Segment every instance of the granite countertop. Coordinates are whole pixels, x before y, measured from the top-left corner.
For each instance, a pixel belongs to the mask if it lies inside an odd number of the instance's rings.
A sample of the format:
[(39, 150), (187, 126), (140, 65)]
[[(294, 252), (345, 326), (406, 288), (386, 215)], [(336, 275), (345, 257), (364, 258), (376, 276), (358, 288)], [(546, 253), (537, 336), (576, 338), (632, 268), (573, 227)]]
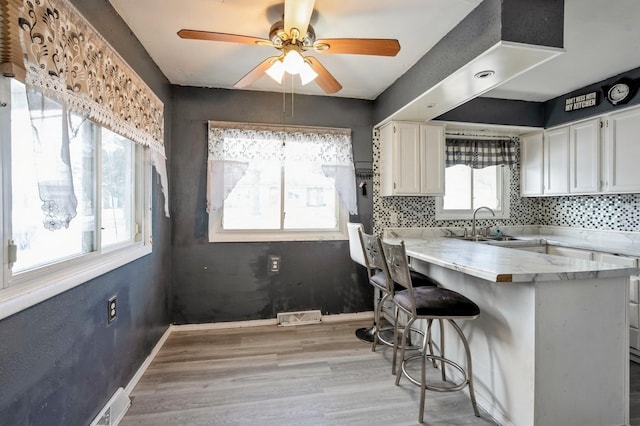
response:
[[(410, 257), (493, 282), (529, 282), (621, 277), (640, 273), (638, 269), (618, 266), (600, 262), (563, 257), (512, 249), (504, 246), (496, 246), (452, 238), (442, 237), (442, 231), (400, 232), (396, 229), (389, 232), (385, 231), (384, 240), (397, 241), (404, 240)], [(594, 249), (594, 242), (588, 243), (577, 235), (564, 235), (537, 233), (519, 234), (521, 238), (542, 240), (547, 243), (578, 248)], [(606, 245), (598, 239), (597, 250), (620, 254), (621, 243), (609, 241), (611, 245)], [(631, 254), (636, 252), (628, 247), (623, 251)], [(634, 247), (636, 243), (628, 243)]]

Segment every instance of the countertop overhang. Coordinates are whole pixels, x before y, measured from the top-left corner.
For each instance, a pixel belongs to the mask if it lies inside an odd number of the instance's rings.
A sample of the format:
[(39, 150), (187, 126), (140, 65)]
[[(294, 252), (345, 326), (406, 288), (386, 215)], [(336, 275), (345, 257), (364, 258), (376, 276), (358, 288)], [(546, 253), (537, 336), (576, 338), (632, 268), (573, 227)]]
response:
[(519, 250), (512, 248), (488, 245), (475, 242), (443, 237), (415, 238), (399, 238), (387, 239), (393, 241), (404, 240), (409, 257), (457, 271), (486, 280), (499, 283), (518, 282), (535, 282), (620, 277), (638, 274), (640, 269), (617, 266), (601, 262), (563, 257)]

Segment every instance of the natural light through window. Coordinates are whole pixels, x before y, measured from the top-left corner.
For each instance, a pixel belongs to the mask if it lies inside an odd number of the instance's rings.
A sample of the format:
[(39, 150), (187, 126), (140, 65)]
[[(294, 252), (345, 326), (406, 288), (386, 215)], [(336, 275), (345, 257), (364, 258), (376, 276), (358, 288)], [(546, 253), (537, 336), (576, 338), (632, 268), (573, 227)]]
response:
[(229, 130), (211, 127), (209, 149), (208, 202), (210, 210), (210, 241), (269, 241), (329, 239), (347, 239), (345, 227), (347, 215), (344, 199), (349, 196), (350, 208), (355, 208), (355, 187), (350, 135), (341, 130), (338, 134), (325, 134), (308, 131), (283, 131), (279, 129), (255, 131), (254, 127)]
[(36, 92), (29, 92), (24, 84), (14, 79), (0, 80), (2, 90), (10, 91), (11, 106), (1, 111), (10, 125), (8, 131), (2, 133), (2, 142), (9, 159), (2, 164), (10, 170), (9, 177), (3, 181), (3, 191), (9, 195), (10, 209), (5, 212), (3, 232), (11, 250), (9, 271), (0, 288), (27, 281), (32, 277), (47, 276), (44, 272), (54, 267), (56, 271), (94, 259), (103, 252), (141, 245), (143, 232), (148, 225), (148, 213), (143, 209), (148, 204), (145, 173), (150, 173), (149, 159), (141, 146), (83, 117), (68, 111), (59, 103)]
[(488, 207), (496, 212), (496, 217), (508, 217), (508, 195), (509, 169), (505, 166), (490, 166), (479, 169), (474, 169), (466, 165), (455, 165), (445, 168), (445, 195), (438, 199), (436, 213), (438, 219), (470, 218), (474, 210), (482, 206)]

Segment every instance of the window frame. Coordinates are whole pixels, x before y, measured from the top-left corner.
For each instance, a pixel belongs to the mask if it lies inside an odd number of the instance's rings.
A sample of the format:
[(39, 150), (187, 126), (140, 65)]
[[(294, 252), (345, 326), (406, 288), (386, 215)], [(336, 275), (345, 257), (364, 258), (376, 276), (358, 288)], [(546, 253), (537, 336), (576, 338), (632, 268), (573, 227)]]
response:
[(283, 226), (285, 211), (284, 212), (285, 200), (285, 165), (281, 166), (280, 181), (280, 205), (281, 209), (280, 220), (281, 229), (252, 229), (234, 230), (224, 229), (222, 225), (224, 210), (224, 204), (215, 212), (209, 214), (209, 223), (208, 227), (209, 235), (209, 242), (260, 242), (283, 241), (306, 241), (329, 240), (348, 240), (348, 236), (346, 224), (348, 222), (349, 216), (336, 191), (335, 195), (337, 226), (332, 229), (315, 229), (311, 228), (299, 229), (284, 229)]
[[(502, 209), (498, 210), (494, 210), (495, 216), (483, 209), (477, 212), (476, 219), (506, 219), (510, 218), (510, 184), (511, 170), (507, 165), (499, 166), (502, 170), (497, 172), (499, 179), (498, 185), (500, 185), (499, 192), (501, 196)], [(436, 206), (435, 212), (436, 220), (469, 220), (473, 218), (474, 209), (468, 209), (446, 210), (443, 208), (444, 196), (437, 196), (435, 202)], [(445, 180), (445, 191), (446, 189), (446, 178)], [(472, 189), (472, 197), (473, 195), (473, 187)], [(472, 174), (473, 169), (471, 168)]]
[[(227, 242), (269, 242), (292, 241), (348, 240), (347, 224), (349, 220), (349, 214), (336, 189), (335, 196), (337, 227), (330, 229), (305, 228), (291, 229), (284, 229), (286, 186), (285, 181), (286, 161), (281, 165), (280, 176), (280, 229), (224, 229), (222, 225), (224, 210), (224, 202), (216, 211), (208, 213), (208, 239), (210, 243)], [(324, 128), (318, 128), (318, 132), (322, 132)], [(208, 171), (207, 180), (211, 177)], [(235, 123), (241, 126), (243, 123)]]
[(95, 139), (97, 174), (94, 183), (97, 189), (96, 210), (96, 251), (60, 260), (12, 275), (9, 265), (8, 249), (12, 234), (11, 214), (12, 208), (11, 165), (11, 78), (0, 76), (0, 101), (5, 105), (0, 107), (0, 151), (2, 155), (0, 179), (0, 189), (2, 193), (0, 200), (0, 250), (3, 271), (0, 277), (0, 320), (66, 291), (151, 253), (152, 230), (151, 178), (152, 171), (150, 150), (137, 145), (132, 141), (136, 153), (134, 165), (136, 199), (135, 203), (134, 226), (138, 226), (137, 232), (132, 240), (102, 248), (100, 227), (101, 203), (101, 179), (102, 175), (100, 137)]

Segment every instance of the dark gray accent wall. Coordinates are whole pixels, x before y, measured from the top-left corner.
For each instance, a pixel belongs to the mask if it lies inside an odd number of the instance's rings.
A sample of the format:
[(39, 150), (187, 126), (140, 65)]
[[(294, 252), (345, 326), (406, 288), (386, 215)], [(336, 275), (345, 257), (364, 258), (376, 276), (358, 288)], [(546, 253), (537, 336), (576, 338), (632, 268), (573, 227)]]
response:
[[(0, 321), (0, 425), (88, 425), (119, 386), (126, 386), (169, 325), (170, 220), (163, 216), (163, 199), (157, 183), (153, 184), (153, 253), (48, 300)], [(170, 152), (170, 129), (171, 104), (169, 83), (106, 0), (72, 0), (75, 5), (161, 98), (165, 106), (165, 141)], [(109, 326), (106, 321), (106, 302), (114, 294), (118, 299), (118, 319)]]
[[(640, 67), (592, 84), (555, 98), (544, 103), (544, 127), (548, 128), (583, 119), (613, 112), (626, 107), (634, 105), (640, 105), (640, 89), (635, 95), (627, 104), (614, 106), (607, 101), (603, 92), (603, 86), (607, 86), (611, 85), (623, 77), (636, 80), (636, 84), (640, 84)], [(579, 95), (589, 93), (595, 91), (599, 92), (601, 101), (597, 106), (568, 112), (565, 111), (565, 99)]]
[[(208, 243), (208, 215), (206, 211), (207, 125), (208, 120), (249, 122), (351, 128), (355, 161), (372, 161), (372, 102), (364, 100), (296, 95), (292, 117), (290, 93), (285, 97), (287, 113), (283, 115), (283, 94), (276, 93), (173, 86), (173, 153), (171, 167), (173, 228), (172, 247), (173, 319), (177, 324), (235, 321), (274, 318), (278, 312), (318, 309), (331, 314), (372, 310), (372, 291), (363, 268), (350, 260), (347, 241), (274, 242), (256, 243)], [(361, 221), (371, 230), (372, 203), (370, 190), (366, 198), (359, 195), (359, 216), (351, 221)], [(267, 272), (269, 254), (281, 256), (281, 273)]]
[(403, 75), (380, 95), (374, 102), (374, 123), (378, 123), (389, 117), (401, 108), (497, 43), (501, 40), (555, 47), (563, 47), (564, 0), (484, 0), (452, 30)]
[(544, 123), (544, 104), (539, 102), (532, 102), (491, 98), (476, 98), (436, 118), (435, 120), (506, 125), (534, 127), (543, 127)]

